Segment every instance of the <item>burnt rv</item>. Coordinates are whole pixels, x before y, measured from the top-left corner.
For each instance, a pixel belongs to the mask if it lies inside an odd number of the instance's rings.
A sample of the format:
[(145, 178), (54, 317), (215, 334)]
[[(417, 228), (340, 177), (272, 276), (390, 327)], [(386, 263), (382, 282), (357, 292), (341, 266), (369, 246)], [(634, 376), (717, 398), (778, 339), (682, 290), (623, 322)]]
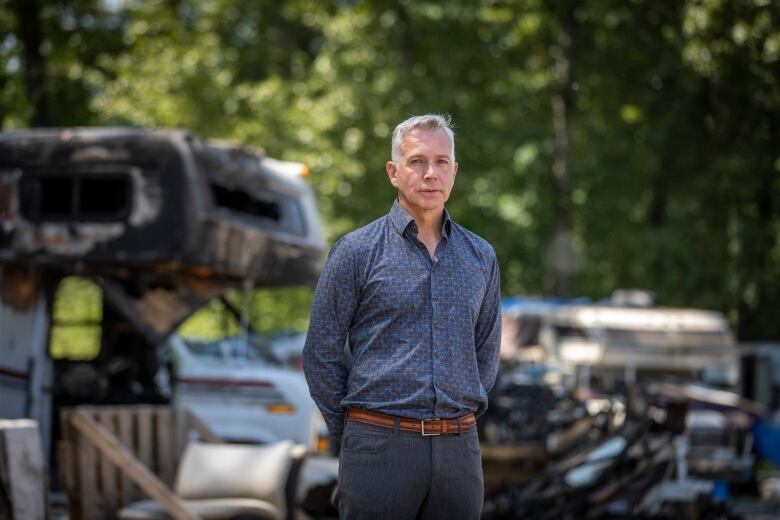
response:
[(89, 368), (104, 379), (92, 395), (93, 402), (115, 370), (123, 371), (126, 385), (150, 385), (148, 363), (153, 363), (152, 349), (198, 308), (230, 287), (301, 285), (315, 282), (324, 245), (313, 193), (304, 178), (305, 165), (275, 160), (256, 150), (201, 140), (186, 132), (117, 128), (27, 130), (0, 134), (0, 391), (0, 417), (32, 417), (40, 422), (43, 433), (49, 430), (53, 381), (77, 381), (73, 386), (85, 390), (80, 378), (89, 379), (88, 370), (63, 378), (56, 374), (47, 350), (52, 294), (62, 278), (76, 273), (95, 282), (102, 290), (101, 353)]

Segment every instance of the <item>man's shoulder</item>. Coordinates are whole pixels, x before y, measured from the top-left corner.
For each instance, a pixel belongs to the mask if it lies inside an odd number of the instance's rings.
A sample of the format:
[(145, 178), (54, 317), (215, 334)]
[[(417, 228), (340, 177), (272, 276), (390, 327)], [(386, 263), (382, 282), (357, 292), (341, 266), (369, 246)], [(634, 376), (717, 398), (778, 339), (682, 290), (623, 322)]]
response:
[(380, 239), (384, 230), (386, 223), (387, 215), (383, 216), (368, 224), (352, 231), (344, 235), (335, 242), (332, 249), (340, 248), (344, 248), (357, 255), (371, 249), (375, 242)]
[(485, 239), (461, 225), (460, 225), (453, 221), (451, 225), (451, 232), (463, 240), (470, 249), (483, 258), (490, 260), (494, 259), (496, 257), (495, 252), (491, 244)]

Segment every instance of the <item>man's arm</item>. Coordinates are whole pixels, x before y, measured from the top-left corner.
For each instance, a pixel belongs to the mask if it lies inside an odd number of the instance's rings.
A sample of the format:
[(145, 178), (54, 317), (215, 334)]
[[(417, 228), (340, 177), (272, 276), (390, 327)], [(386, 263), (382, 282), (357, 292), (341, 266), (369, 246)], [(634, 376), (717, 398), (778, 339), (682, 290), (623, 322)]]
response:
[[(475, 330), (475, 344), (478, 367), (481, 383), (486, 393), (490, 391), (495, 381), (497, 373), (501, 336), (501, 310), (500, 275), (497, 260), (493, 253), (489, 283), (480, 310)], [(480, 416), (486, 409), (478, 409), (475, 415)]]
[(344, 424), (345, 410), (339, 405), (346, 392), (348, 369), (344, 354), (344, 349), (350, 325), (358, 303), (358, 283), (355, 276), (356, 272), (350, 247), (343, 238), (333, 245), (315, 291), (311, 316), (302, 358), (304, 371), (311, 395), (321, 412), (327, 424), (333, 442), (336, 447), (340, 442)]

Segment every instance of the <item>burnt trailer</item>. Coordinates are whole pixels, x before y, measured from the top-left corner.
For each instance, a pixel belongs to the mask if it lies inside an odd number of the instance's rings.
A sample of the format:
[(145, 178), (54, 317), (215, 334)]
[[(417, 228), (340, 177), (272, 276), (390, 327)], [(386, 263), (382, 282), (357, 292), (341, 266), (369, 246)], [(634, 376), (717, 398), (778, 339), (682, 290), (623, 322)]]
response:
[(40, 422), (45, 433), (51, 417), (51, 388), (55, 375), (47, 352), (52, 289), (64, 275), (79, 274), (96, 282), (103, 291), (103, 346), (121, 350), (123, 340), (155, 347), (200, 306), (230, 287), (303, 285), (315, 282), (325, 244), (312, 191), (304, 178), (306, 165), (272, 159), (255, 150), (198, 139), (185, 131), (120, 128), (77, 128), (73, 129), (33, 129), (0, 134), (0, 393), (0, 417), (32, 417)]

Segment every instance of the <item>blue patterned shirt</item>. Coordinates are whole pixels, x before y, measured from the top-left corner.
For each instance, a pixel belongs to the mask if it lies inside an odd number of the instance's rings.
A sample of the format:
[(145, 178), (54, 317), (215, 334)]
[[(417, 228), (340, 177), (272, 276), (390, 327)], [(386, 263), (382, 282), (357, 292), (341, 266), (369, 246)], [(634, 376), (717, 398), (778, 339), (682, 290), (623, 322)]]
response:
[(417, 239), (417, 225), (396, 199), (389, 214), (343, 237), (333, 245), (315, 291), (312, 313), (303, 354), (303, 366), (312, 397), (322, 412), (335, 443), (340, 442), (347, 407), (357, 407), (415, 419), (454, 418), (474, 411), (479, 416), (487, 407), (487, 394), (496, 378), (501, 329), (499, 270), (494, 251), (486, 241), (452, 221), (445, 209), (442, 237), (432, 259), (423, 243)]

